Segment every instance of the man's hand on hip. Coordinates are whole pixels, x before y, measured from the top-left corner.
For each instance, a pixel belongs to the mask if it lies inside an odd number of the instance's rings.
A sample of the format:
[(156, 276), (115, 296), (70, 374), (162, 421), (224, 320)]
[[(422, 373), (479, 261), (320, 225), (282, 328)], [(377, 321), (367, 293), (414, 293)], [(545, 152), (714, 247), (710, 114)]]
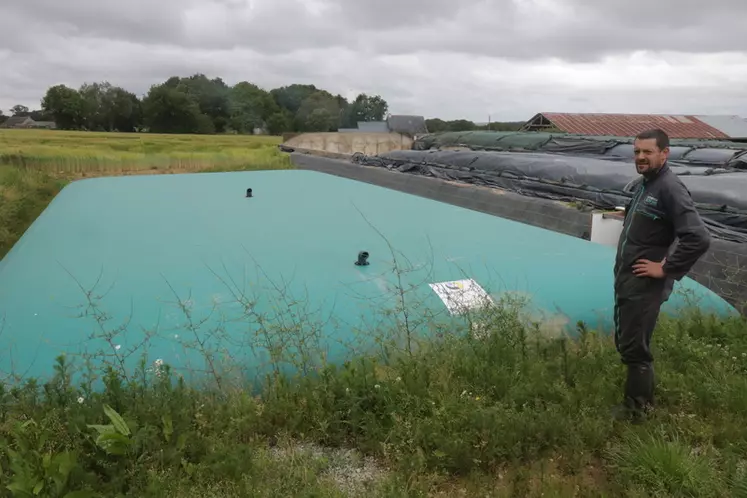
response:
[(660, 262), (655, 262), (645, 259), (638, 259), (635, 264), (632, 265), (634, 275), (638, 277), (649, 277), (659, 279), (664, 278), (665, 274), (663, 270), (663, 266), (666, 261), (666, 258)]

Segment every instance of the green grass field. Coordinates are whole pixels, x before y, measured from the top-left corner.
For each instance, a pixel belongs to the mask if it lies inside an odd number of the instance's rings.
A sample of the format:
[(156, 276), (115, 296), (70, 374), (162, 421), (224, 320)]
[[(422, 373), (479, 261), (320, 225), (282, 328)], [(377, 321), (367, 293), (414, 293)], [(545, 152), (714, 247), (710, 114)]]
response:
[[(239, 385), (214, 382), (199, 389), (185, 385), (167, 366), (144, 365), (137, 372), (95, 371), (60, 357), (54, 379), (44, 384), (31, 380), (15, 387), (0, 383), (0, 497), (308, 497), (603, 497), (747, 497), (747, 327), (744, 318), (722, 321), (694, 312), (678, 320), (662, 318), (654, 338), (657, 378), (657, 409), (643, 426), (612, 421), (609, 407), (619, 401), (624, 372), (610, 337), (581, 327), (578, 340), (541, 336), (521, 319), (520, 310), (506, 306), (483, 318), (488, 335), (478, 340), (466, 330), (450, 330), (446, 336), (410, 350), (398, 349), (407, 326), (380, 337), (389, 354), (358, 359), (343, 368), (323, 367), (317, 376), (300, 379), (270, 378), (260, 396), (251, 396)], [(5, 248), (22, 232), (65, 182), (83, 176), (160, 172), (291, 167), (271, 139), (251, 137), (207, 137), (56, 133), (46, 132), (0, 132), (0, 226)], [(394, 312), (416, 321), (410, 302)], [(90, 388), (94, 380), (104, 381), (103, 392)], [(71, 382), (73, 372), (84, 376), (81, 384)], [(103, 321), (101, 334), (115, 333)], [(95, 310), (94, 316), (105, 316), (106, 310)]]
[(266, 169), (289, 168), (290, 164), (286, 156), (281, 154), (276, 147), (280, 142), (280, 137), (232, 135), (213, 136), (197, 135), (176, 135), (68, 132), (40, 130), (1, 130), (0, 135), (0, 165), (7, 165), (59, 174), (88, 176), (105, 174), (110, 175), (155, 172), (160, 173), (202, 171), (218, 168), (222, 170)]

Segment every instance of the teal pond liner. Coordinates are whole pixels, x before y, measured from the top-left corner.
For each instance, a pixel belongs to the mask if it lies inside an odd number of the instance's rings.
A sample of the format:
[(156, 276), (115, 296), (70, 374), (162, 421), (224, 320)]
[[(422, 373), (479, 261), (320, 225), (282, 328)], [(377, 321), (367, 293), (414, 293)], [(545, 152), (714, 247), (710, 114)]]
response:
[[(55, 358), (63, 353), (78, 366), (87, 358), (100, 374), (104, 362), (134, 373), (145, 353), (146, 368), (155, 373), (163, 362), (188, 379), (236, 374), (251, 382), (260, 379), (278, 363), (286, 373), (307, 373), (319, 358), (338, 363), (375, 348), (378, 335), (404, 316), (396, 311), (404, 303), (411, 311), (409, 325), (426, 323), (413, 317), (432, 315), (428, 322), (448, 324), (461, 317), (451, 313), (438, 293), (451, 281), (476, 282), (496, 301), (508, 293), (528, 298), (532, 316), (574, 331), (579, 320), (606, 331), (612, 330), (614, 249), (547, 230), (353, 180), (311, 171), (276, 171), (134, 176), (80, 180), (65, 187), (0, 263), (0, 374), (42, 378), (52, 376)], [(684, 279), (663, 309), (674, 314), (694, 298), (704, 310), (721, 314), (737, 313), (724, 300), (693, 280)], [(360, 251), (368, 252), (368, 265), (355, 265)]]

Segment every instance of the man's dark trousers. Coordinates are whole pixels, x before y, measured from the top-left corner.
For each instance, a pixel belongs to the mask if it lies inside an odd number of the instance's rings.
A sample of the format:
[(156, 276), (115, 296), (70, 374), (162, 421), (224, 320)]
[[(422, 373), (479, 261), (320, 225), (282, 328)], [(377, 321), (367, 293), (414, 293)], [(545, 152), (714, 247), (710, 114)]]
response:
[(615, 344), (623, 362), (628, 368), (625, 390), (625, 403), (629, 408), (637, 410), (646, 408), (654, 404), (654, 381), (653, 356), (650, 349), (652, 335), (657, 322), (662, 304), (668, 299), (671, 282), (659, 281), (650, 284), (644, 293), (616, 295), (614, 315), (615, 323)]

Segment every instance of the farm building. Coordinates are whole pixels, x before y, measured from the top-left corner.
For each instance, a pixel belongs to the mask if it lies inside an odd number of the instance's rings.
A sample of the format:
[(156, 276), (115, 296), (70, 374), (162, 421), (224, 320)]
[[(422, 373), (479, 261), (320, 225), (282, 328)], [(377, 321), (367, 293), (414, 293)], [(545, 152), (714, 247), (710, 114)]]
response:
[(543, 112), (534, 116), (522, 126), (521, 131), (538, 131), (557, 130), (564, 133), (600, 136), (620, 136), (629, 137), (650, 128), (662, 128), (671, 138), (696, 139), (717, 139), (726, 140), (747, 138), (747, 120), (737, 116), (634, 114), (580, 113), (559, 113)]
[(424, 116), (404, 115), (389, 115), (385, 121), (357, 122), (357, 128), (347, 128), (339, 129), (338, 132), (343, 133), (397, 133), (411, 138), (428, 133)]
[(0, 124), (0, 128), (13, 128), (17, 129), (28, 128), (45, 128), (52, 129), (56, 128), (55, 122), (36, 121), (30, 117), (26, 116), (14, 116), (9, 118), (4, 122)]

